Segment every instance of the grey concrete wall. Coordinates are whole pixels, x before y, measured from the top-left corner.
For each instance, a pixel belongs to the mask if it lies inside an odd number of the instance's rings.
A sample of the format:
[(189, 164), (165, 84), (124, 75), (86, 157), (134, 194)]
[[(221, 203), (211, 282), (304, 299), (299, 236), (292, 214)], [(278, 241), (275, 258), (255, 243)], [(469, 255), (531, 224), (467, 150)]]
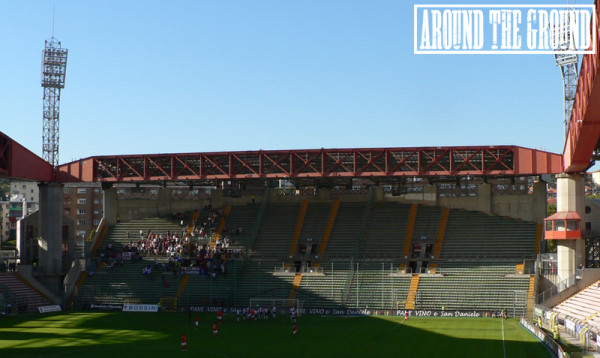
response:
[(542, 182), (534, 184), (534, 190), (533, 194), (525, 195), (492, 195), (491, 186), (488, 184), (479, 184), (478, 192), (478, 196), (474, 197), (440, 197), (438, 200), (439, 205), (450, 208), (454, 208), (477, 211), (504, 216), (542, 223), (546, 215), (546, 184)]
[(426, 185), (422, 193), (411, 193), (401, 196), (403, 202), (422, 204), (435, 206), (438, 205), (437, 187), (433, 185)]
[[(44, 283), (40, 282), (34, 277), (33, 271), (31, 265), (18, 265), (17, 270), (18, 274), (30, 284), (52, 301), (52, 303), (57, 304), (61, 304), (62, 300), (60, 292), (56, 292), (56, 290), (50, 290), (46, 287)], [(54, 278), (50, 277), (51, 282), (50, 286), (57, 286)], [(43, 277), (40, 279), (44, 279)]]
[(62, 270), (62, 228), (63, 206), (63, 188), (62, 184), (52, 183), (41, 183), (39, 186), (40, 190), (39, 231), (39, 236), (38, 243), (39, 249), (38, 253), (39, 257), (39, 270), (46, 274), (61, 274)]
[[(458, 208), (523, 219), (529, 221), (542, 222), (546, 215), (545, 197), (545, 183), (534, 184), (534, 195), (509, 195), (493, 196), (490, 184), (481, 183), (478, 189), (478, 195), (473, 197), (437, 197), (437, 188), (433, 185), (427, 185), (422, 193), (412, 193), (396, 196), (389, 194), (384, 194), (383, 188), (375, 187), (372, 193), (367, 191), (360, 194), (345, 194), (322, 188), (316, 190), (314, 195), (280, 195), (284, 192), (273, 188), (269, 193), (269, 202), (274, 203), (282, 202), (299, 203), (305, 200), (326, 202), (338, 199), (344, 202), (367, 202), (373, 195), (374, 201), (389, 201), (410, 204), (440, 205), (450, 208)], [(210, 200), (191, 200), (171, 199), (170, 189), (159, 189), (158, 199), (137, 199), (117, 200), (115, 189), (110, 189), (105, 192), (105, 217), (108, 225), (114, 225), (117, 214), (124, 221), (148, 217), (160, 216), (199, 209), (209, 204), (216, 208), (228, 206), (251, 204), (253, 196), (255, 204), (263, 201), (262, 195), (243, 195), (237, 198), (224, 196), (222, 189), (213, 189)]]
[(115, 225), (116, 223), (117, 211), (119, 211), (117, 197), (117, 189), (113, 188), (104, 189), (103, 202), (103, 207), (104, 219), (107, 225)]
[[(140, 199), (118, 200), (118, 207), (115, 213), (115, 218), (117, 214), (122, 221), (127, 221), (149, 217), (165, 216), (179, 212), (191, 211), (203, 208), (204, 206), (204, 201), (185, 200), (173, 201), (165, 195), (161, 196), (159, 193), (159, 200), (144, 200)], [(115, 223), (106, 223), (113, 226)]]
[[(38, 258), (38, 253), (37, 249), (40, 226), (40, 212), (39, 210), (17, 222), (17, 249), (19, 252), (19, 256), (22, 264), (31, 264), (32, 258)], [(62, 216), (62, 226), (67, 226), (68, 238), (67, 242), (62, 242), (62, 230), (61, 233), (61, 254), (62, 252), (62, 245), (67, 244), (69, 251), (68, 258), (73, 258), (72, 253), (76, 247), (78, 238), (74, 237), (74, 231), (75, 223), (73, 219), (63, 213)], [(33, 226), (33, 236), (28, 242), (26, 239), (26, 234), (27, 226)], [(70, 261), (65, 264), (70, 267)]]
[[(39, 210), (17, 222), (17, 234), (16, 232), (17, 240), (16, 246), (19, 255), (21, 264), (31, 265), (32, 259), (38, 257), (37, 240), (39, 229), (39, 224), (40, 220), (39, 215)], [(26, 230), (29, 225), (33, 227), (33, 237), (28, 240), (25, 238), (27, 237)]]
[(491, 185), (483, 183), (478, 185), (478, 195), (473, 197), (442, 197), (438, 198), (439, 205), (450, 208), (458, 208), (468, 210), (479, 211), (492, 214), (492, 198)]

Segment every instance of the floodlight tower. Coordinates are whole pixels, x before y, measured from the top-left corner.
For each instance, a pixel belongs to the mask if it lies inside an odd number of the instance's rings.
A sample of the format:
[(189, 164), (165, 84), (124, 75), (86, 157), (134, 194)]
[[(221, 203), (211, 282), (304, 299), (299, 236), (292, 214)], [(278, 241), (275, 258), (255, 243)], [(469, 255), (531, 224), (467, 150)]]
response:
[[(558, 37), (562, 40), (559, 44), (558, 50), (555, 54), (556, 65), (560, 67), (563, 80), (564, 108), (564, 123), (565, 137), (567, 136), (569, 128), (573, 105), (577, 89), (578, 73), (578, 55), (571, 52), (576, 49), (570, 47), (572, 36), (569, 18), (567, 15), (565, 23), (554, 27), (555, 34), (553, 35)], [(572, 10), (572, 9), (567, 3), (567, 10)], [(559, 35), (564, 33), (564, 37)]]
[(42, 52), (42, 66), (41, 85), (44, 89), (43, 102), (43, 159), (56, 167), (59, 163), (59, 121), (60, 99), (61, 88), (64, 88), (66, 71), (68, 50), (61, 48), (61, 43), (53, 35), (50, 39), (45, 41), (45, 46)]

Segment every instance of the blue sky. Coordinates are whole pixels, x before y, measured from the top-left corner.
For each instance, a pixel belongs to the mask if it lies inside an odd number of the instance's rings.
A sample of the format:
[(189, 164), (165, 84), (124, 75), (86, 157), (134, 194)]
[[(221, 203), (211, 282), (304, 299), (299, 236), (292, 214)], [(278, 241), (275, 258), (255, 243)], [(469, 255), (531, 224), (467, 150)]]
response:
[[(413, 5), (420, 3), (458, 3), (454, 1), (159, 1), (55, 1), (3, 1), (0, 16), (0, 30), (4, 35), (0, 65), (5, 78), (0, 83), (0, 107), (3, 111), (0, 130), (40, 156), (42, 143), (42, 89), (40, 85), (41, 49), (52, 33), (52, 6), (56, 7), (55, 35), (69, 51), (66, 86), (62, 93), (60, 131), (60, 163), (95, 155), (281, 149), (482, 145), (518, 145), (561, 153), (564, 145), (562, 78), (552, 55), (413, 55)], [(561, 4), (565, 1), (527, 1), (531, 3)], [(470, 3), (499, 3), (483, 0)]]

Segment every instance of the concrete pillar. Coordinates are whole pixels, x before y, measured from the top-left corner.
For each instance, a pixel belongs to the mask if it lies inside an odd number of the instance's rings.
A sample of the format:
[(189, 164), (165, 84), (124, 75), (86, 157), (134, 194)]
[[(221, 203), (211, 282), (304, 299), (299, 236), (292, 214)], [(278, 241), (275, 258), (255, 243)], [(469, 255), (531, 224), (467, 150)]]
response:
[(55, 183), (40, 183), (39, 188), (40, 211), (39, 220), (39, 236), (38, 240), (39, 252), (39, 268), (38, 270), (46, 274), (55, 275), (60, 275), (62, 272), (62, 245), (63, 185)]
[(211, 192), (211, 196), (210, 203), (212, 207), (217, 208), (224, 207), (225, 205), (225, 199), (223, 195), (223, 190), (221, 189), (212, 189)]
[(564, 174), (557, 175), (557, 212), (575, 211), (583, 218), (585, 214), (585, 189), (584, 185), (585, 183), (583, 174)]
[(426, 184), (423, 189), (423, 199), (427, 204), (436, 206), (438, 205), (437, 186), (430, 184)]
[(164, 216), (173, 213), (171, 202), (171, 189), (163, 188), (158, 191), (157, 205), (158, 209), (157, 216)]
[(327, 201), (331, 200), (331, 189), (327, 188), (318, 188), (317, 190), (317, 194), (316, 196), (317, 200), (320, 200)]
[(575, 272), (576, 262), (576, 247), (575, 240), (557, 240), (557, 250), (558, 272), (559, 281), (565, 280), (573, 276)]
[(373, 197), (375, 201), (382, 201), (384, 198), (384, 190), (383, 186), (378, 186), (374, 187), (371, 187), (371, 190), (373, 190)]
[(479, 183), (478, 186), (478, 194), (477, 199), (478, 201), (477, 210), (490, 214), (492, 213), (492, 188), (491, 184), (485, 183)]
[(117, 189), (112, 187), (104, 190), (103, 201), (103, 214), (106, 225), (110, 226), (114, 226), (116, 223), (116, 217), (120, 214), (116, 211), (118, 210)]
[[(557, 175), (557, 212), (577, 212), (581, 218), (585, 218), (585, 183), (583, 174), (563, 174)], [(564, 280), (572, 277), (575, 273), (575, 269), (584, 264), (584, 252), (585, 248), (583, 239), (576, 239), (574, 240), (557, 240), (557, 250), (558, 270), (559, 280)]]

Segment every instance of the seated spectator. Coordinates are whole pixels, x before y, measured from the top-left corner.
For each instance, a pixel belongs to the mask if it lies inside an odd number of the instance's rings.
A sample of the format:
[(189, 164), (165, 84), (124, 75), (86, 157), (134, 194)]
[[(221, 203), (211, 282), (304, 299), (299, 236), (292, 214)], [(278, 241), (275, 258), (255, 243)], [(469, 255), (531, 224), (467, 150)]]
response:
[(2, 315), (9, 315), (12, 311), (12, 305), (13, 304), (9, 303), (5, 306), (4, 312), (3, 310)]
[(147, 265), (143, 270), (143, 275), (146, 276), (150, 276), (152, 271), (151, 265)]

